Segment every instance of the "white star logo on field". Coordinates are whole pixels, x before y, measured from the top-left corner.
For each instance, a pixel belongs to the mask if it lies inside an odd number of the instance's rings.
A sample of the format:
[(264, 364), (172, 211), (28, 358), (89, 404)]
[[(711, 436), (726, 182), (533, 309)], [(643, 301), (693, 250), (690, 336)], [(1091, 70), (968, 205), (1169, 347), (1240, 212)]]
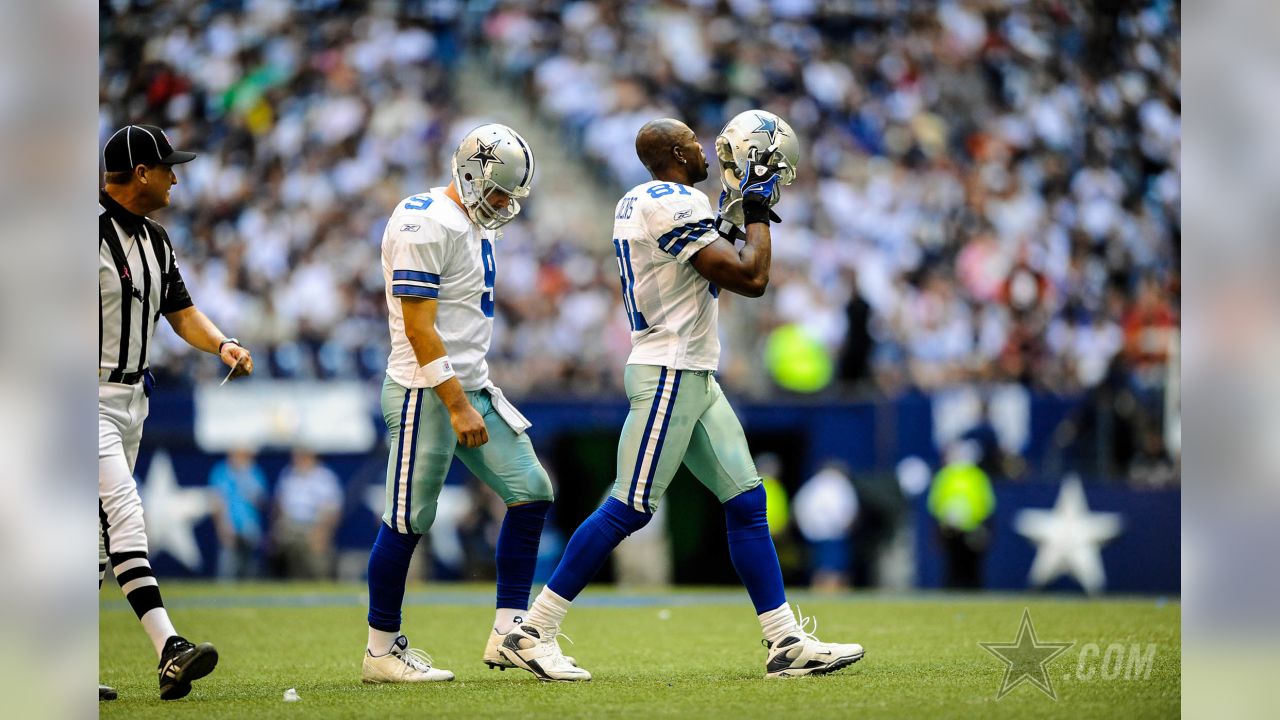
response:
[(1105, 588), (1106, 578), (1100, 547), (1122, 532), (1122, 517), (1116, 513), (1090, 512), (1083, 487), (1078, 476), (1065, 478), (1053, 509), (1023, 509), (1015, 517), (1015, 530), (1036, 544), (1037, 551), (1029, 573), (1029, 583), (1040, 588), (1062, 575), (1070, 575), (1090, 594)]
[(492, 143), (487, 145), (482, 141), (477, 140), (478, 150), (467, 159), (481, 163), (481, 172), (486, 173), (489, 165), (493, 163), (500, 164), (505, 164), (494, 152), (500, 143), (498, 139)]
[(165, 551), (193, 572), (200, 569), (202, 556), (194, 534), (194, 526), (211, 512), (207, 487), (189, 488), (178, 485), (172, 462), (167, 452), (161, 448), (153, 457), (140, 493), (143, 501), (149, 552), (152, 558)]

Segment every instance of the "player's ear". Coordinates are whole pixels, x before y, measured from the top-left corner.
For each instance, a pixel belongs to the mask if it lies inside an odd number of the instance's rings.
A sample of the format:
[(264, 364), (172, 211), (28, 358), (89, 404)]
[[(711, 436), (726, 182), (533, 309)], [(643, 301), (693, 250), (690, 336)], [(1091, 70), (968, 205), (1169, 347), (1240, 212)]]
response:
[(146, 177), (147, 165), (140, 164), (134, 167), (134, 171), (135, 177), (141, 180), (144, 184), (149, 183)]

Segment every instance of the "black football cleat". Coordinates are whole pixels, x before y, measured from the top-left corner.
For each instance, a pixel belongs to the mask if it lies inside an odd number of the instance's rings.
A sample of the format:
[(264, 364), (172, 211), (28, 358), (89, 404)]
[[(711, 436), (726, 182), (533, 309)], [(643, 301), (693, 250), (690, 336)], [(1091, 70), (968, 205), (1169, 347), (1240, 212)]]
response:
[(218, 652), (210, 642), (194, 645), (180, 636), (172, 636), (167, 641), (158, 668), (160, 694), (161, 700), (174, 700), (183, 698), (189, 694), (192, 682), (205, 676), (212, 672), (218, 662)]
[(109, 701), (117, 699), (118, 695), (116, 690), (108, 686), (100, 684), (99, 687), (99, 701)]

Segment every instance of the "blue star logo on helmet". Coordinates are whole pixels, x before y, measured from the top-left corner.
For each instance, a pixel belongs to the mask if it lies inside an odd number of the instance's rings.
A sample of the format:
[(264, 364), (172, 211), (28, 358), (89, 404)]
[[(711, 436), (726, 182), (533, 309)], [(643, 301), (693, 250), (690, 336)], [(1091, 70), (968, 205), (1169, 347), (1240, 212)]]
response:
[(758, 113), (755, 117), (760, 122), (760, 126), (754, 129), (753, 133), (760, 132), (765, 133), (768, 137), (771, 145), (777, 141), (777, 135), (786, 133), (779, 128), (777, 118), (763, 116)]
[(468, 157), (468, 161), (478, 161), (481, 165), (481, 172), (485, 174), (490, 163), (505, 164), (494, 152), (501, 142), (497, 140), (487, 145), (482, 141), (477, 140), (477, 144), (478, 148), (475, 153)]

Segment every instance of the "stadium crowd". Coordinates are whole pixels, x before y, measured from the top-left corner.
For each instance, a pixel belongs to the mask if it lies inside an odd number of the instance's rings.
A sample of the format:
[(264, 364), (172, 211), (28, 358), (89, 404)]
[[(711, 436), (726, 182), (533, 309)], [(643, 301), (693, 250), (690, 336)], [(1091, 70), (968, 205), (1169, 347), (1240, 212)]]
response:
[[(705, 0), (661, 2), (512, 0), (477, 4), (254, 0), (205, 3), (116, 1), (102, 7), (100, 126), (103, 136), (124, 122), (152, 122), (167, 128), (177, 146), (203, 150), (200, 160), (181, 169), (173, 206), (164, 211), (189, 287), (207, 313), (259, 352), (262, 377), (375, 377), (383, 372), (387, 346), (379, 243), (387, 214), (400, 197), (445, 180), (452, 141), (474, 121), (458, 105), (455, 70), (460, 63), (482, 62), (588, 163), (612, 197), (647, 177), (632, 152), (634, 133), (645, 120), (669, 114), (688, 120), (712, 156), (716, 130), (738, 111), (763, 106), (789, 120), (804, 147), (799, 176), (779, 204), (770, 292), (749, 304), (722, 295), (723, 382), (739, 394), (773, 392), (762, 351), (771, 331), (798, 325), (838, 361), (835, 388), (896, 392), (968, 381), (1016, 382), (1040, 390), (1073, 393), (1116, 382), (1156, 404), (1176, 341), (1180, 296), (1180, 6), (1167, 0), (1091, 4), (1076, 0)], [(508, 228), (499, 253), (498, 324), (491, 364), (496, 381), (514, 394), (616, 391), (629, 342), (608, 238), (538, 237), (537, 225), (518, 221)], [(152, 361), (183, 380), (209, 379), (219, 370), (213, 363), (176, 362), (186, 345), (161, 339)], [(536, 186), (526, 211), (533, 217), (556, 202)], [(714, 157), (711, 178), (701, 187), (714, 199), (719, 190)], [(468, 41), (486, 51), (463, 57), (458, 48)]]

